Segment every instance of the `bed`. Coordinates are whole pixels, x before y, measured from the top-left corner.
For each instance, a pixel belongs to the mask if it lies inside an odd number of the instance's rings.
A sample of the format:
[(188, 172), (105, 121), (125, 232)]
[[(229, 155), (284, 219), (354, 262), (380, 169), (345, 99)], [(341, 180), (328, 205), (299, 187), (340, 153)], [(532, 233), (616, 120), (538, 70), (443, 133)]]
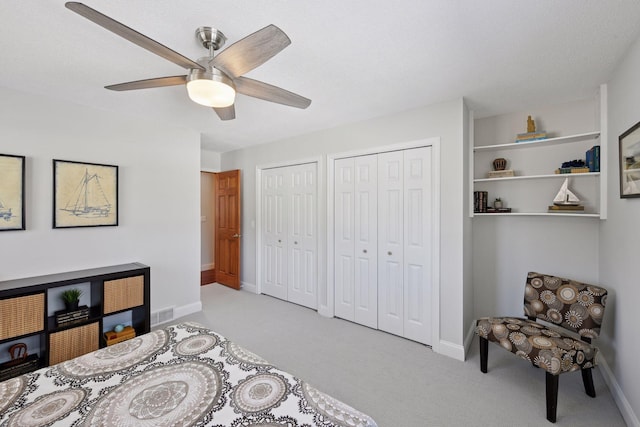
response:
[(238, 427), (261, 426), (267, 427), (348, 426), (375, 427), (376, 423), (368, 416), (316, 389), (306, 382), (278, 369), (268, 362), (207, 328), (195, 323), (181, 323), (148, 333), (127, 341), (104, 348), (77, 358), (18, 377), (0, 383), (0, 425), (28, 427), (50, 425), (87, 426), (225, 426)]

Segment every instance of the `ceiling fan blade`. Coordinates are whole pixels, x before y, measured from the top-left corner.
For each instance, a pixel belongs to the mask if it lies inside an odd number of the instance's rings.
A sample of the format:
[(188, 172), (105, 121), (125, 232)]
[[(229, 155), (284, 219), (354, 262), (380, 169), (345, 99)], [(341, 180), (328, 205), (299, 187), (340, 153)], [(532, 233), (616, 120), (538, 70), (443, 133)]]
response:
[(235, 110), (234, 105), (230, 105), (232, 106), (221, 108), (214, 108), (212, 109), (216, 112), (220, 119), (224, 121), (229, 120), (235, 119)]
[(232, 77), (238, 77), (252, 70), (267, 61), (281, 51), (292, 42), (285, 33), (275, 25), (268, 25), (233, 44), (224, 50), (209, 63)]
[(281, 88), (259, 81), (243, 77), (239, 77), (233, 80), (236, 87), (237, 92), (245, 95), (276, 103), (303, 109), (307, 108), (311, 104), (311, 100)]
[(122, 91), (162, 87), (186, 84), (187, 76), (183, 75), (181, 76), (175, 76), (155, 78), (135, 81), (128, 82), (106, 86), (105, 87), (106, 89), (118, 91)]
[(68, 2), (64, 5), (69, 9), (91, 21), (141, 47), (174, 63), (186, 69), (205, 69), (201, 65), (146, 36), (95, 10), (79, 2)]

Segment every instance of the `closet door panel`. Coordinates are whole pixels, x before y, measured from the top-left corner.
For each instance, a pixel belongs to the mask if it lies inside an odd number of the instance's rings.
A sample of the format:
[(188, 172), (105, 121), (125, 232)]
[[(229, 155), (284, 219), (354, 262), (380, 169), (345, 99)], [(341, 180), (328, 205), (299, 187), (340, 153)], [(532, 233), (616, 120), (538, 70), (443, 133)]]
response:
[(404, 309), (404, 337), (427, 344), (431, 344), (431, 270), (432, 248), (431, 250), (432, 210), (432, 193), (431, 150), (430, 146), (404, 151), (404, 237)]
[(354, 322), (355, 309), (354, 304), (354, 278), (355, 272), (354, 267), (355, 236), (354, 223), (355, 218), (354, 205), (354, 185), (355, 181), (354, 158), (336, 159), (334, 171), (334, 247), (335, 316)]
[(264, 170), (262, 183), (263, 189), (262, 205), (263, 222), (263, 246), (262, 250), (263, 260), (262, 264), (263, 270), (262, 293), (287, 300), (287, 276), (288, 272), (287, 259), (287, 222), (285, 216), (287, 212), (287, 205), (285, 174), (281, 168)]
[(404, 178), (403, 165), (403, 153), (399, 151), (379, 154), (378, 159), (378, 329), (399, 335), (404, 335), (404, 271), (403, 267), (404, 231), (403, 223), (404, 217), (404, 205), (403, 182)]
[(291, 179), (291, 200), (289, 212), (289, 233), (288, 237), (290, 258), (289, 272), (288, 300), (295, 303), (315, 309), (317, 305), (317, 184), (316, 180), (317, 172), (315, 163), (311, 163), (289, 167), (289, 175)]
[(378, 272), (377, 260), (378, 226), (378, 207), (377, 198), (378, 186), (377, 155), (361, 156), (354, 159), (355, 179), (354, 191), (355, 195), (355, 240), (354, 251), (356, 262), (354, 278), (354, 299), (355, 309), (354, 318), (355, 322), (374, 328), (378, 326), (378, 316), (377, 312), (378, 304), (377, 278)]

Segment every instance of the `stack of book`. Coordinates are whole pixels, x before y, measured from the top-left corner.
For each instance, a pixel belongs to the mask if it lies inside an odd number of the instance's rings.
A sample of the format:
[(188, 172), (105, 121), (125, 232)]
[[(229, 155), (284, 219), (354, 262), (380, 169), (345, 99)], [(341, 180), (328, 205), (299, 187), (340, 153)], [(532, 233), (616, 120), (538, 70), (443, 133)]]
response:
[(0, 364), (0, 381), (4, 381), (11, 378), (39, 369), (39, 359), (37, 354), (32, 354), (23, 359), (14, 360)]
[(516, 142), (525, 142), (548, 139), (547, 138), (547, 136), (546, 132), (529, 132), (527, 133), (517, 134)]
[(487, 175), (488, 178), (494, 178), (511, 177), (515, 176), (514, 171), (512, 170), (498, 170), (496, 171), (489, 171)]
[(135, 337), (136, 333), (134, 328), (130, 326), (126, 326), (121, 332), (109, 331), (104, 334), (105, 335), (106, 345), (108, 346), (130, 339)]
[(474, 191), (474, 213), (487, 213), (488, 191)]
[(58, 326), (61, 326), (82, 321), (89, 318), (89, 306), (79, 306), (78, 310), (72, 311), (68, 311), (64, 310), (55, 312), (56, 322)]
[(513, 209), (504, 207), (500, 208), (487, 207), (487, 213), (510, 213), (513, 211), (511, 210)]
[(586, 152), (586, 162), (585, 162), (589, 169), (589, 172), (600, 172), (600, 145), (594, 146)]
[(558, 174), (582, 173), (587, 173), (591, 172), (589, 168), (590, 167), (564, 167), (556, 169), (555, 173)]
[(549, 213), (550, 212), (573, 212), (571, 213), (579, 212), (583, 212), (584, 210), (584, 206), (582, 205), (550, 205), (552, 206), (548, 206)]

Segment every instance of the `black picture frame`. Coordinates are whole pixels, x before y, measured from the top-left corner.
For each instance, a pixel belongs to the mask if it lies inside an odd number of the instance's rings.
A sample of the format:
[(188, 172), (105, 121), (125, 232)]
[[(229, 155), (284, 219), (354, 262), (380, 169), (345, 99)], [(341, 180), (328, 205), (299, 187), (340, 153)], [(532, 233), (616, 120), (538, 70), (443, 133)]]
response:
[(619, 136), (619, 168), (620, 190), (620, 198), (635, 198), (640, 197), (640, 121)]
[(26, 230), (25, 215), (25, 166), (26, 160), (25, 156), (5, 154), (0, 154), (0, 231)]
[(119, 219), (118, 180), (118, 166), (105, 164), (53, 159), (53, 228), (67, 228), (113, 226), (118, 226)]

